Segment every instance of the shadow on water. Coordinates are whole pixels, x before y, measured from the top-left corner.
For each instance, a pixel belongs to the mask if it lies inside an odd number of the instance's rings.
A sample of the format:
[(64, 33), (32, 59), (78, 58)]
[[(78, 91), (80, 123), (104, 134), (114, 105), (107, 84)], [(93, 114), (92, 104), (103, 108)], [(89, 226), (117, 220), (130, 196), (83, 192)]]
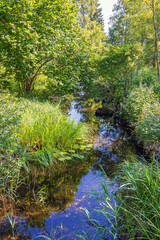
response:
[[(42, 234), (51, 238), (54, 234), (56, 239), (65, 235), (64, 239), (79, 239), (74, 234), (86, 230), (85, 217), (81, 209), (86, 208), (91, 212), (97, 205), (97, 200), (87, 193), (92, 189), (97, 192), (100, 188), (100, 181), (102, 181), (102, 174), (100, 170), (100, 164), (104, 169), (110, 182), (108, 188), (111, 193), (117, 186), (115, 171), (119, 163), (126, 159), (136, 154), (136, 150), (134, 146), (130, 141), (125, 130), (121, 128), (117, 120), (108, 117), (104, 118), (95, 116), (95, 111), (87, 108), (81, 98), (72, 101), (72, 105), (69, 114), (71, 118), (88, 123), (94, 126), (95, 133), (94, 150), (86, 156), (85, 160), (63, 166), (63, 168), (57, 166), (47, 174), (36, 176), (32, 179), (34, 183), (35, 188), (38, 192), (39, 196), (39, 201), (37, 205), (30, 197), (29, 191), (25, 187), (21, 190), (25, 193), (14, 208), (14, 216), (12, 220), (16, 222), (14, 229), (15, 239), (32, 239)], [(8, 219), (7, 220), (1, 215), (0, 222), (0, 239), (11, 239), (12, 233), (12, 229)], [(45, 239), (40, 237), (38, 239)]]

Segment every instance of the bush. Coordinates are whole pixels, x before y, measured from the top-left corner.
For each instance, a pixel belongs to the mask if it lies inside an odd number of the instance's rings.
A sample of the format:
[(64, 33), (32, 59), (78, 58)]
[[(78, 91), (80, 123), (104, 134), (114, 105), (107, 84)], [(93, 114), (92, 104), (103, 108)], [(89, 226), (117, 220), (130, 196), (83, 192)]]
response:
[(156, 101), (152, 103), (154, 104), (148, 104), (146, 103), (144, 107), (141, 115), (141, 119), (140, 123), (136, 126), (136, 131), (138, 134), (140, 139), (141, 139), (147, 142), (151, 141), (154, 142), (159, 142), (160, 140), (160, 116), (159, 114), (160, 110), (160, 106), (159, 102), (155, 100)]
[(147, 108), (146, 107), (146, 104), (152, 105), (155, 101), (156, 97), (152, 89), (147, 87), (142, 87), (142, 86), (138, 88), (134, 88), (129, 95), (125, 103), (121, 105), (125, 112), (125, 115), (131, 124), (132, 124), (139, 122), (144, 117), (143, 114), (143, 109)]
[(153, 91), (152, 88), (144, 87), (141, 86), (140, 88), (135, 88), (130, 94), (127, 99), (125, 104), (122, 105), (123, 110), (124, 108), (126, 118), (135, 128), (136, 132), (139, 137), (140, 140), (156, 142), (160, 140), (160, 118), (159, 114), (160, 110), (160, 104), (157, 98), (157, 97)]
[(159, 82), (157, 72), (154, 68), (149, 68), (141, 70), (138, 77), (135, 81), (138, 85), (139, 86), (140, 84), (150, 87), (150, 86), (154, 86), (155, 84)]

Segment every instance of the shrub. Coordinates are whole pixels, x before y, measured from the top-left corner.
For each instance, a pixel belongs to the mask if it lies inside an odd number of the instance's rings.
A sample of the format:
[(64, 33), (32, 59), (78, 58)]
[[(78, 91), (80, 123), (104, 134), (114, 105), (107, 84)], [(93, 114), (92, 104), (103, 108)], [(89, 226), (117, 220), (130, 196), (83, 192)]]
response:
[(135, 130), (140, 140), (143, 140), (147, 142), (149, 141), (156, 142), (160, 140), (160, 118), (159, 114), (160, 110), (160, 104), (157, 98), (152, 89), (153, 88), (143, 87), (142, 86), (139, 88), (135, 88), (130, 94), (127, 99), (125, 104), (122, 105), (123, 110), (125, 111), (125, 115), (127, 119), (135, 128)]
[(149, 87), (154, 85), (159, 82), (157, 74), (157, 72), (154, 68), (150, 67), (152, 68), (149, 68), (141, 70), (138, 77), (135, 81), (139, 87), (139, 84), (145, 85)]
[(125, 113), (126, 116), (130, 123), (134, 124), (135, 122), (139, 122), (142, 117), (143, 119), (143, 109), (147, 106), (144, 104), (150, 104), (150, 106), (155, 102), (156, 96), (151, 88), (141, 86), (141, 87), (133, 89), (124, 104), (122, 104), (122, 108), (124, 109)]
[(154, 104), (150, 104), (144, 103), (143, 111), (142, 112), (140, 122), (136, 127), (136, 131), (138, 134), (140, 139), (142, 139), (147, 142), (149, 141), (156, 142), (160, 141), (160, 116), (159, 114), (160, 110), (160, 106), (159, 102), (155, 100), (153, 103)]

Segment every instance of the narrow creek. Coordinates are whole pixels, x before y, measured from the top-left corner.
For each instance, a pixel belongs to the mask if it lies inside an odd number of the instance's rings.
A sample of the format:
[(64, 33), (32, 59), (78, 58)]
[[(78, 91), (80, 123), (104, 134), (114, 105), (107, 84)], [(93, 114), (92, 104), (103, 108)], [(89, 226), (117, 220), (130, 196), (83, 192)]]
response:
[[(88, 194), (91, 190), (98, 191), (102, 180), (102, 174), (100, 169), (100, 165), (103, 167), (108, 177), (109, 184), (108, 188), (110, 192), (117, 188), (117, 184), (116, 177), (118, 164), (136, 154), (136, 148), (129, 138), (126, 130), (120, 126), (119, 121), (109, 117), (96, 117), (95, 112), (85, 108), (83, 99), (74, 99), (69, 113), (70, 117), (93, 125), (97, 128), (97, 132), (95, 136), (94, 150), (88, 154), (84, 162), (79, 165), (67, 167), (65, 171), (60, 171), (56, 170), (53, 177), (47, 179), (43, 176), (36, 180), (38, 185), (42, 187), (39, 193), (43, 202), (43, 200), (49, 191), (49, 201), (45, 206), (40, 204), (38, 207), (32, 207), (28, 204), (24, 209), (19, 207), (19, 212), (17, 211), (15, 216), (13, 216), (13, 220), (15, 219), (15, 223), (14, 232), (17, 237), (14, 239), (33, 239), (40, 235), (44, 235), (53, 239), (57, 239), (62, 236), (66, 236), (63, 239), (69, 240), (74, 239), (80, 239), (75, 234), (84, 232), (88, 227), (85, 221), (85, 216), (82, 209), (85, 208), (92, 213), (93, 209), (97, 206), (97, 202), (91, 194)], [(0, 216), (0, 239), (11, 239), (12, 231), (11, 225), (8, 220), (4, 220), (3, 216)], [(35, 239), (44, 239), (42, 236)]]

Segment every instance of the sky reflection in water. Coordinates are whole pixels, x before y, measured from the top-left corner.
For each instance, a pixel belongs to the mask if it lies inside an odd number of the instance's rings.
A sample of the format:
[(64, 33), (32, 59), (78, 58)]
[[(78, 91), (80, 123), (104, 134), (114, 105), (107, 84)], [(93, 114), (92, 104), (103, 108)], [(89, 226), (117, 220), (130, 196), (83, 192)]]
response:
[[(84, 208), (88, 209), (92, 214), (93, 208), (97, 207), (97, 201), (89, 193), (92, 188), (97, 192), (100, 188), (100, 182), (102, 178), (99, 164), (104, 168), (108, 176), (108, 179), (110, 183), (108, 187), (109, 191), (111, 192), (117, 187), (116, 176), (112, 174), (115, 172), (116, 166), (119, 163), (128, 155), (135, 153), (135, 149), (132, 143), (128, 141), (126, 132), (119, 126), (117, 122), (111, 121), (109, 119), (97, 118), (96, 117), (94, 112), (87, 112), (77, 110), (85, 107), (81, 100), (73, 100), (71, 108), (69, 112), (70, 117), (80, 121), (88, 122), (92, 124), (96, 124), (97, 128), (99, 128), (98, 132), (95, 137), (94, 151), (91, 154), (90, 159), (94, 159), (92, 167), (88, 164), (88, 169), (85, 169), (84, 173), (77, 174), (77, 178), (72, 176), (72, 169), (70, 169), (70, 178), (72, 178), (71, 185), (74, 180), (76, 182), (75, 186), (69, 185), (69, 175), (66, 175), (68, 179), (66, 191), (76, 191), (71, 198), (70, 202), (63, 204), (63, 196), (59, 197), (56, 195), (59, 200), (59, 204), (66, 207), (63, 212), (60, 207), (58, 211), (53, 211), (51, 207), (47, 213), (46, 209), (40, 208), (40, 212), (39, 216), (33, 213), (32, 217), (28, 219), (24, 217), (16, 217), (17, 221), (15, 231), (19, 237), (18, 239), (31, 239), (43, 233), (45, 236), (52, 237), (55, 233), (57, 240), (62, 234), (66, 240), (79, 239), (79, 238), (75, 236), (75, 233), (81, 232), (87, 229), (87, 225), (85, 222), (85, 216), (82, 210)], [(2, 222), (0, 229), (0, 239), (8, 239), (7, 236), (11, 235), (11, 229), (8, 221), (1, 220)], [(45, 239), (39, 237), (38, 239)], [(64, 178), (64, 184), (66, 181)]]

